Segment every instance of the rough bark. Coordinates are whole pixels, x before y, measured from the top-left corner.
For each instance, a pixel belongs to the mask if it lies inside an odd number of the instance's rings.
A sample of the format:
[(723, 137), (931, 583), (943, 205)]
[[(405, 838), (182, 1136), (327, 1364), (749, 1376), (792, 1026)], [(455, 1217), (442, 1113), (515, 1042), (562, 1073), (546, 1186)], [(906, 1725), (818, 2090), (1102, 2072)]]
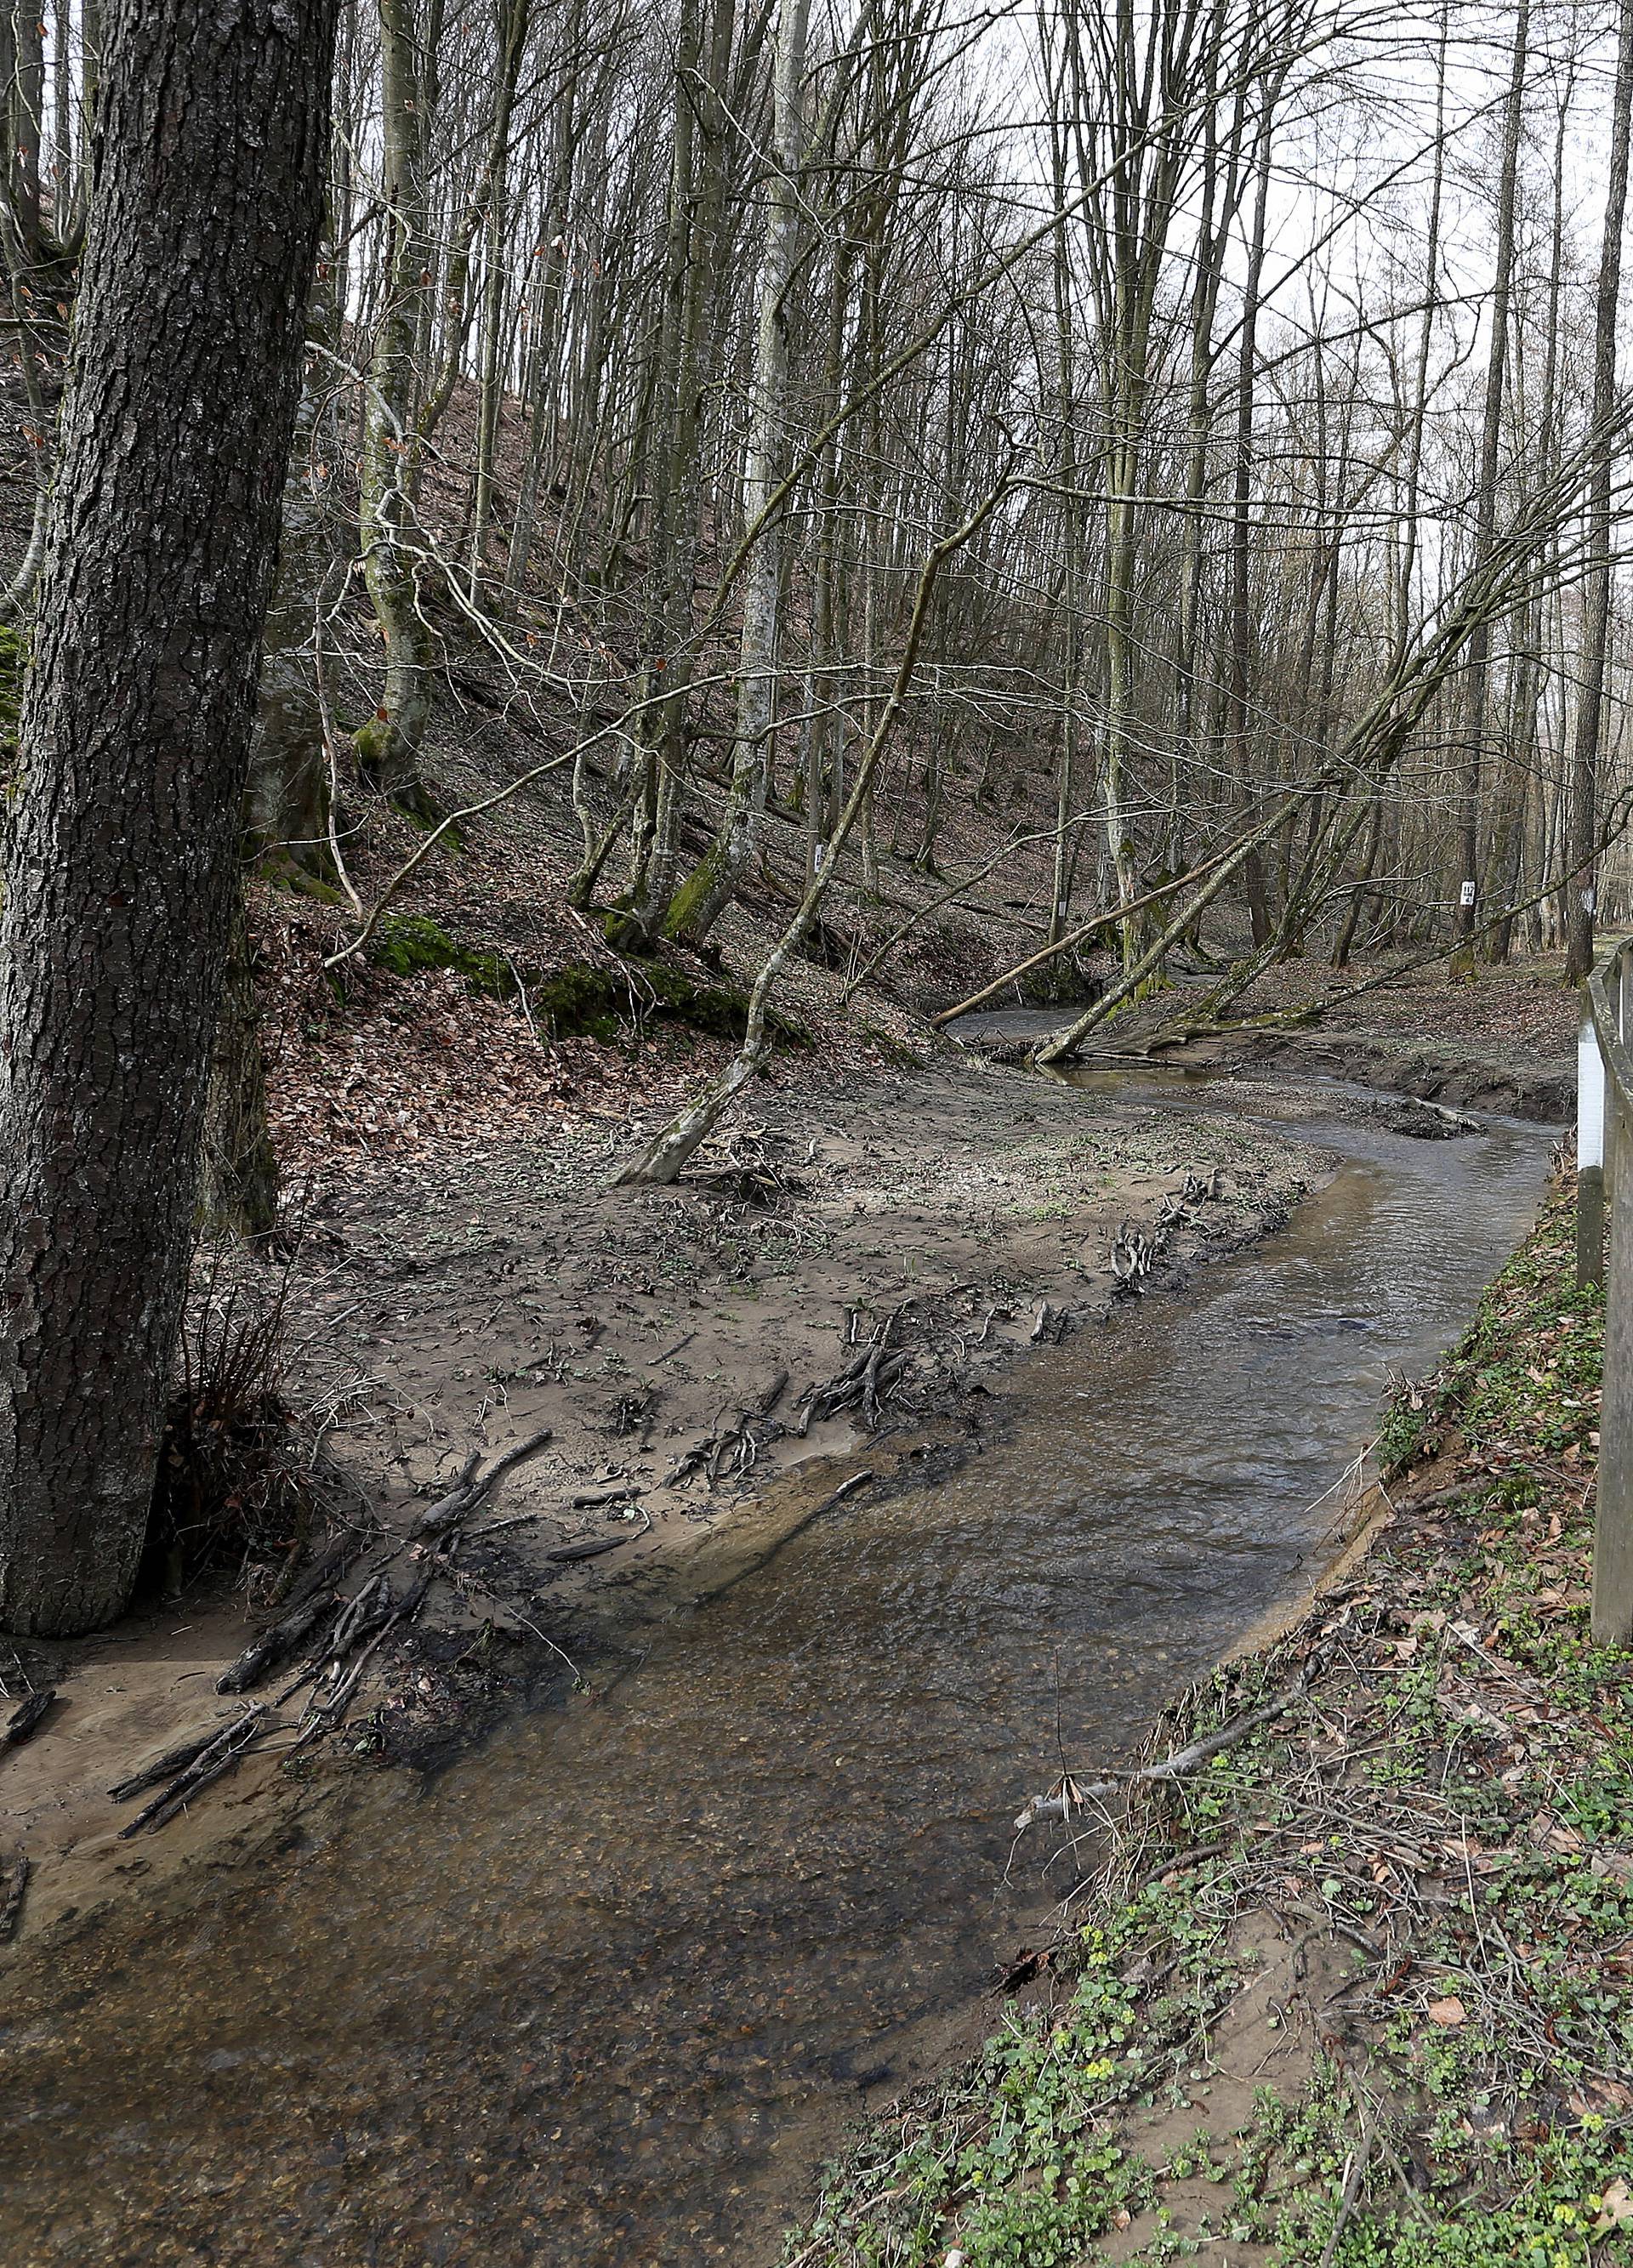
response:
[(0, 930), (0, 1130), (11, 1197), (0, 1229), (0, 1626), (58, 1635), (102, 1624), (126, 1604), (144, 1540), (188, 1262), (203, 1101), (222, 983), (261, 641), (297, 389), (304, 313), (319, 223), (336, 0), (122, 0), (109, 13), (88, 239), (6, 866)]

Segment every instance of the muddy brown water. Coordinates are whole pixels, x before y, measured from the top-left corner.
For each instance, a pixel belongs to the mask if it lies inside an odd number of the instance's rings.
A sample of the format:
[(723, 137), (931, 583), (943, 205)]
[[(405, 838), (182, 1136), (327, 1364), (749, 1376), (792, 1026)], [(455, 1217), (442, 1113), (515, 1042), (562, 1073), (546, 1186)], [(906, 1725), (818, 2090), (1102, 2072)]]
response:
[[(1533, 1217), (1550, 1138), (1537, 1128), (1489, 1122), (1475, 1138), (1425, 1144), (1325, 1115), (1305, 1100), (1297, 1132), (1338, 1154), (1338, 1171), (1277, 1236), (1027, 1363), (1013, 1424), (953, 1476), (878, 1502), (862, 1497), (801, 1529), (764, 1565), (751, 1561), (812, 1500), (809, 1481), (768, 1499), (733, 1533), (738, 1579), (698, 1599), (698, 1567), (632, 1602), (622, 1670), (601, 1701), (540, 1712), (417, 1794), (373, 1777), (251, 1877), (229, 1869), (0, 1973), (0, 2258), (9, 2264), (194, 2261), (285, 2268), (530, 2262), (574, 2268), (773, 2259), (776, 2235), (865, 2093), (907, 2081), (1062, 1879), (1037, 1874), (1047, 1845), (1024, 1849), (1006, 1887), (1012, 1813), (1057, 1771), (1056, 1716), (1075, 1763), (1126, 1753), (1162, 1698), (1311, 1576), (1334, 1505), (1315, 1506), (1374, 1428), (1386, 1363), (1419, 1366), (1465, 1324), (1479, 1291)], [(1175, 1121), (1175, 1159), (1208, 1162), (1205, 1129)], [(1163, 1086), (1157, 1108), (1203, 1100)]]

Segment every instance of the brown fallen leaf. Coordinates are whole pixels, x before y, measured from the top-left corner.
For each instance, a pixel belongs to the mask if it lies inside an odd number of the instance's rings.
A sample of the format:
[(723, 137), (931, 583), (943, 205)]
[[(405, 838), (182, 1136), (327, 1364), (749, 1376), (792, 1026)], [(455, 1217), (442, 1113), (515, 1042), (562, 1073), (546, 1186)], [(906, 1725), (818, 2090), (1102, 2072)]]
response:
[(1600, 2211), (1593, 2224), (1594, 2234), (1601, 2234), (1611, 2228), (1633, 2223), (1633, 2194), (1625, 2177), (1619, 2176), (1602, 2191)]
[(1464, 2006), (1456, 1996), (1448, 1996), (1429, 2004), (1426, 2013), (1430, 2021), (1442, 2028), (1452, 2029), (1463, 2025), (1467, 2019)]

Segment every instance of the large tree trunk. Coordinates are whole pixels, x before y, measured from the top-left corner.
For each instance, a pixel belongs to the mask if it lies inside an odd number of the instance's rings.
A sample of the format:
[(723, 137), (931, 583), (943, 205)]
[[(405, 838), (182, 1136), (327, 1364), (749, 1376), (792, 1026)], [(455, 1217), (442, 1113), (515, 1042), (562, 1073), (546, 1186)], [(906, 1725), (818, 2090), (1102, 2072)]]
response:
[(104, 1624), (126, 1604), (144, 1535), (188, 1263), (203, 1108), (232, 906), (257, 664), (299, 379), (304, 313), (320, 217), (336, 0), (120, 0), (111, 13), (94, 158), (93, 217), (81, 286), (35, 652), (21, 725), (20, 789), (8, 836), (0, 943), (0, 1141), (10, 1182), (0, 1240), (0, 1626), (58, 1635)]

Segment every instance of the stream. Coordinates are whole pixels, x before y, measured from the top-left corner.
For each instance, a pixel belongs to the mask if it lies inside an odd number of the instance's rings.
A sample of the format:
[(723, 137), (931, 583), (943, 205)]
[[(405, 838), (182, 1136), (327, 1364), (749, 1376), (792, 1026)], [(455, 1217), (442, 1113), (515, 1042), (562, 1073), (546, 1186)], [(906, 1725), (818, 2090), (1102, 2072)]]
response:
[[(703, 1598), (673, 1576), (632, 1629), (631, 1665), (602, 1697), (523, 1719), (422, 1792), (368, 1774), (257, 1872), (196, 1870), (185, 1897), (155, 1898), (10, 1974), (0, 2022), (0, 2259), (10, 2264), (202, 2261), (296, 2268), (534, 2262), (558, 2268), (768, 2263), (846, 2119), (929, 2066), (1068, 1874), (1038, 1875), (1046, 1837), (1028, 1837), (1005, 1888), (1014, 1811), (1057, 1773), (1056, 1719), (1075, 1769), (1128, 1752), (1160, 1702), (1319, 1569), (1344, 1468), (1376, 1429), (1386, 1364), (1418, 1370), (1454, 1336), (1535, 1211), (1552, 1138), (1538, 1127), (1488, 1120), (1474, 1138), (1420, 1142), (1346, 1116), (1304, 1086), (1295, 1106), (1241, 1098), (1338, 1157), (1338, 1170), (1275, 1236), (1030, 1359), (1012, 1378), (1013, 1417), (951, 1476), (841, 1506)], [(735, 1550), (786, 1528), (860, 1459), (769, 1492)], [(1201, 1094), (1172, 1074), (1117, 1094), (1177, 1112), (1234, 1107), (1223, 1082)], [(1176, 1157), (1206, 1152), (1176, 1125)]]

